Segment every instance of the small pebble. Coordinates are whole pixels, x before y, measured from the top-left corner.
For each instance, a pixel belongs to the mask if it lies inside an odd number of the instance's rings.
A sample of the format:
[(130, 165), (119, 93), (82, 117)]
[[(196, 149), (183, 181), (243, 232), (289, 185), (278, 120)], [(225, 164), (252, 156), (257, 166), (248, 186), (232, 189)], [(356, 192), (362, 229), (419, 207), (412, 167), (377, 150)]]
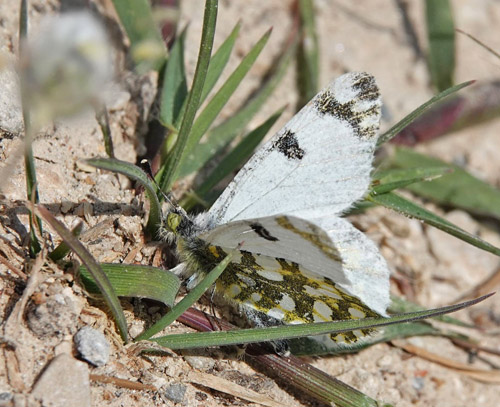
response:
[(13, 394), (9, 392), (1, 392), (0, 395), (0, 406), (7, 405), (7, 403), (8, 403), (13, 400)]
[(94, 365), (99, 367), (104, 365), (109, 361), (110, 346), (104, 335), (100, 332), (86, 325), (85, 327), (81, 328), (74, 337), (74, 341), (78, 352), (81, 358)]
[(215, 364), (215, 360), (211, 357), (197, 356), (185, 355), (184, 358), (187, 363), (193, 368), (202, 371), (207, 371), (213, 369)]
[(183, 401), (186, 390), (186, 386), (180, 383), (175, 383), (166, 388), (166, 389), (164, 394), (167, 399), (175, 403), (179, 403)]

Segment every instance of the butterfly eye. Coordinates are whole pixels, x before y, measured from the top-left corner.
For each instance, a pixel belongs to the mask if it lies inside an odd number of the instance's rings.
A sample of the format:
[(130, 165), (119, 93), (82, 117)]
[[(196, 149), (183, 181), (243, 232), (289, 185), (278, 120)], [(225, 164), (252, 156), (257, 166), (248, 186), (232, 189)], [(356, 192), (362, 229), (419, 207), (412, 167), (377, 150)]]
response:
[(179, 213), (169, 212), (166, 218), (166, 225), (168, 230), (175, 234), (179, 233), (178, 232), (178, 229), (182, 219), (182, 217)]

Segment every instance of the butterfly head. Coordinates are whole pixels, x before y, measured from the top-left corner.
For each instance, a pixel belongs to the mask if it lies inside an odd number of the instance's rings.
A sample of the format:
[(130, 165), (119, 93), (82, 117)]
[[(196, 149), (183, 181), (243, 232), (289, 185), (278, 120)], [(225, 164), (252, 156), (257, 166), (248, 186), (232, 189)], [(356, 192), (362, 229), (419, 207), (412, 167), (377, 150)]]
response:
[(177, 205), (171, 205), (166, 215), (164, 222), (164, 229), (165, 239), (169, 241), (177, 241), (180, 239), (187, 239), (195, 237), (200, 231), (198, 223), (189, 216), (184, 209)]

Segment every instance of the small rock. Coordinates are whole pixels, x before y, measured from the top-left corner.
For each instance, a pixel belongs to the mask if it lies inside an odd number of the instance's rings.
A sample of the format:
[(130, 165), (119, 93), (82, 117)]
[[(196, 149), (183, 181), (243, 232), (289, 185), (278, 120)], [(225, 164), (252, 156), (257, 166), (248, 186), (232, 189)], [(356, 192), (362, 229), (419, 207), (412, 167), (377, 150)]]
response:
[(78, 311), (76, 306), (70, 297), (60, 293), (47, 297), (46, 302), (37, 305), (28, 311), (27, 318), (29, 328), (39, 337), (56, 336), (75, 333), (74, 322), (78, 315)]
[(183, 401), (186, 390), (186, 386), (180, 383), (175, 383), (166, 388), (166, 389), (164, 394), (167, 399), (175, 403), (179, 403)]
[(0, 407), (8, 405), (13, 399), (13, 394), (9, 392), (1, 392), (0, 395)]
[(86, 325), (85, 327), (81, 328), (74, 337), (74, 341), (78, 352), (80, 354), (81, 358), (96, 366), (103, 366), (109, 361), (110, 346), (104, 335), (100, 332)]
[(7, 131), (13, 135), (18, 136), (23, 130), (23, 122), (19, 86), (18, 77), (13, 67), (8, 64), (1, 69), (0, 70), (0, 128)]
[(209, 357), (199, 356), (185, 355), (184, 358), (187, 363), (193, 368), (202, 371), (207, 371), (213, 369), (215, 364), (215, 360), (213, 358)]
[(91, 407), (89, 373), (87, 365), (77, 360), (66, 354), (61, 354), (50, 361), (48, 367), (45, 369), (33, 388), (32, 396), (41, 401), (43, 406), (60, 407)]

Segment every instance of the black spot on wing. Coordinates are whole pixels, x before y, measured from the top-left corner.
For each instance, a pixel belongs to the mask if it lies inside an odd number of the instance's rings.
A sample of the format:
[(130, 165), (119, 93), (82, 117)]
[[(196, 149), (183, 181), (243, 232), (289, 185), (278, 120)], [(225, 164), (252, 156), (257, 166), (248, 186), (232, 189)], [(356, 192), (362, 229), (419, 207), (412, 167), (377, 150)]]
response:
[(301, 160), (304, 156), (305, 152), (299, 145), (296, 134), (289, 130), (287, 130), (273, 143), (272, 148), (277, 150), (284, 155), (289, 159), (297, 160)]
[(279, 239), (271, 235), (268, 230), (258, 223), (253, 223), (249, 225), (258, 235), (267, 240), (272, 241), (278, 241)]

